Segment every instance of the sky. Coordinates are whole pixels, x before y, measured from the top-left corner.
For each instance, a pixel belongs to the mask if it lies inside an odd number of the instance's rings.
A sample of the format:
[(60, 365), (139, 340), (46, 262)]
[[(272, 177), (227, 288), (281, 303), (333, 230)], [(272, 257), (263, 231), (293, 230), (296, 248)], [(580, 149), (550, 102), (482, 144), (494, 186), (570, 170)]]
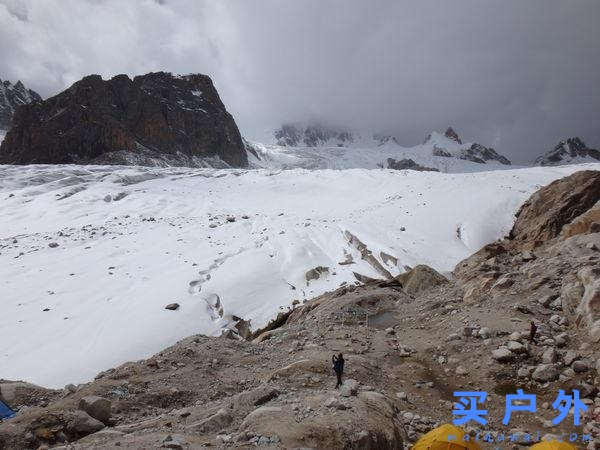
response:
[(52, 96), (87, 74), (96, 73), (108, 78), (121, 73), (133, 75), (162, 70), (177, 73), (204, 73), (211, 76), (225, 104), (246, 138), (268, 140), (274, 129), (286, 122), (318, 122), (333, 126), (396, 135), (404, 146), (420, 144), (431, 131), (453, 127), (463, 139), (489, 145), (519, 164), (529, 162), (567, 137), (579, 136), (591, 147), (600, 148), (600, 0), (374, 0), (0, 0), (0, 79), (20, 80), (46, 98)]

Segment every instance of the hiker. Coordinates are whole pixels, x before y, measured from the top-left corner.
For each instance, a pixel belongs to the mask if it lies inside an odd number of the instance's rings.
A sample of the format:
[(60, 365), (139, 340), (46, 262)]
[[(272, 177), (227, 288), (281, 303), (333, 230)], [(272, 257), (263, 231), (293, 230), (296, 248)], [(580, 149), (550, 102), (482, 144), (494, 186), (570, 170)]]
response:
[(340, 387), (342, 384), (342, 376), (344, 367), (344, 363), (345, 361), (341, 352), (338, 356), (334, 355), (332, 357), (333, 367), (337, 377), (337, 383), (335, 387), (336, 389)]
[(530, 323), (530, 331), (529, 342), (532, 343), (537, 343), (535, 339), (537, 330), (537, 326), (535, 324), (533, 320)]

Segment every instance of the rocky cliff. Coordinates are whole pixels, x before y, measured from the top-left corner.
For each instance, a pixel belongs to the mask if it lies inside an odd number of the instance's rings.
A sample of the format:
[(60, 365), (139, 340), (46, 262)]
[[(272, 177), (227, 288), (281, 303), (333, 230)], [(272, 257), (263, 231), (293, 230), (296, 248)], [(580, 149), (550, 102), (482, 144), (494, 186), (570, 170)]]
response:
[(178, 76), (159, 71), (130, 79), (127, 75), (119, 75), (105, 81), (98, 75), (87, 76), (59, 94), (42, 102), (26, 105), (16, 111), (12, 126), (0, 147), (0, 164), (59, 163), (77, 163), (212, 166), (227, 166), (242, 167), (247, 165), (247, 156), (239, 131), (232, 117), (226, 110), (209, 76), (197, 74)]
[(8, 130), (11, 125), (13, 117), (17, 108), (21, 105), (28, 104), (34, 102), (39, 102), (42, 100), (40, 96), (32, 90), (25, 87), (21, 81), (17, 81), (14, 85), (8, 80), (2, 81), (0, 78), (0, 130)]
[(588, 148), (586, 144), (578, 137), (568, 138), (566, 141), (560, 141), (554, 148), (535, 160), (535, 164), (543, 166), (581, 163), (586, 162), (595, 162), (600, 161), (600, 151), (595, 149)]

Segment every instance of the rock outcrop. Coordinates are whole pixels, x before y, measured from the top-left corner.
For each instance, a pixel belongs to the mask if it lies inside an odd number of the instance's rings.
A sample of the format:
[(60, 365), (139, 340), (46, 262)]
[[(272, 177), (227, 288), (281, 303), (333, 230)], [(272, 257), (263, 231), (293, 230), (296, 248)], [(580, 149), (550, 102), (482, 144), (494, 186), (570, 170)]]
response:
[(21, 81), (17, 81), (14, 85), (8, 80), (2, 81), (0, 78), (0, 130), (8, 130), (11, 126), (16, 109), (20, 106), (34, 102), (38, 102), (42, 101), (41, 97), (34, 91), (25, 87)]
[(209, 165), (243, 167), (247, 165), (247, 154), (238, 129), (232, 117), (226, 110), (209, 76), (197, 74), (178, 76), (158, 71), (130, 79), (127, 75), (119, 75), (105, 81), (98, 75), (87, 76), (59, 94), (42, 102), (32, 103), (18, 109), (13, 120), (13, 124), (0, 147), (0, 163), (13, 164), (47, 163), (172, 165), (203, 166)]
[(432, 168), (420, 165), (413, 160), (408, 158), (406, 159), (396, 160), (392, 158), (388, 158), (386, 162), (387, 164), (387, 168), (395, 170), (405, 170), (428, 171), (434, 171), (439, 172), (439, 170), (435, 168)]
[[(517, 213), (515, 223), (509, 235), (511, 240), (534, 245), (542, 243), (558, 236), (566, 225), (570, 224), (589, 210), (593, 208), (600, 199), (600, 171), (580, 171), (570, 176), (557, 180), (533, 194), (521, 207)], [(590, 214), (589, 227), (594, 216)]]
[(600, 161), (600, 151), (595, 149), (588, 148), (586, 144), (578, 137), (568, 138), (566, 141), (560, 141), (554, 148), (535, 160), (536, 165), (546, 166), (568, 164), (587, 162), (595, 162)]

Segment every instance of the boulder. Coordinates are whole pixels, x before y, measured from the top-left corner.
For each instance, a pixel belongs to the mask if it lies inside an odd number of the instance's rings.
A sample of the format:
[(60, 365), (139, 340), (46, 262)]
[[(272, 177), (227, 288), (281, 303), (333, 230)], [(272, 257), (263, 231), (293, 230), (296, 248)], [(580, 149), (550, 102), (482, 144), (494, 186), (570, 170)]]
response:
[(589, 170), (577, 172), (567, 177), (555, 181), (534, 193), (521, 207), (516, 215), (516, 220), (509, 236), (513, 241), (530, 244), (533, 246), (557, 237), (565, 226), (594, 206), (600, 198), (600, 171), (593, 171)]
[(424, 265), (417, 265), (412, 269), (396, 277), (396, 279), (403, 287), (404, 291), (412, 295), (414, 295), (422, 291), (448, 283), (448, 280), (431, 267)]
[(524, 345), (516, 341), (509, 341), (506, 345), (509, 350), (514, 353), (519, 354), (523, 353), (527, 353), (527, 347)]
[(577, 373), (580, 373), (585, 372), (589, 370), (589, 366), (587, 362), (583, 360), (577, 360), (573, 362), (571, 366), (573, 370)]
[(67, 424), (67, 430), (71, 433), (75, 434), (79, 436), (85, 436), (103, 429), (105, 426), (105, 424), (90, 415), (84, 411), (80, 410), (76, 410), (71, 418)]
[(228, 426), (233, 420), (233, 418), (229, 411), (221, 407), (216, 413), (211, 415), (205, 419), (198, 422), (189, 425), (185, 428), (195, 433), (204, 433), (217, 431), (222, 429)]
[(554, 364), (539, 364), (535, 369), (532, 374), (532, 379), (542, 383), (556, 380), (559, 376), (559, 372)]
[(81, 398), (78, 405), (79, 409), (84, 411), (92, 417), (104, 423), (105, 424), (109, 424), (110, 419), (111, 415), (111, 404), (110, 400), (97, 396), (88, 396)]
[(575, 323), (579, 326), (583, 325), (587, 327), (590, 339), (594, 342), (600, 342), (600, 267), (586, 267), (580, 270), (577, 274), (578, 278), (581, 282), (584, 291), (576, 310), (576, 316)]
[(576, 351), (572, 350), (568, 350), (563, 357), (563, 361), (566, 366), (571, 366), (572, 363), (576, 360), (580, 358)]
[(356, 380), (350, 379), (346, 379), (348, 380), (345, 380), (340, 388), (340, 392), (342, 396), (347, 397), (353, 396), (357, 394), (360, 385), (359, 384)]
[(509, 348), (502, 346), (492, 352), (492, 358), (497, 361), (503, 363), (512, 361), (515, 357), (513, 353), (509, 350)]
[(558, 354), (554, 348), (552, 347), (548, 347), (543, 353), (541, 358), (543, 363), (548, 364), (555, 363), (558, 359)]

